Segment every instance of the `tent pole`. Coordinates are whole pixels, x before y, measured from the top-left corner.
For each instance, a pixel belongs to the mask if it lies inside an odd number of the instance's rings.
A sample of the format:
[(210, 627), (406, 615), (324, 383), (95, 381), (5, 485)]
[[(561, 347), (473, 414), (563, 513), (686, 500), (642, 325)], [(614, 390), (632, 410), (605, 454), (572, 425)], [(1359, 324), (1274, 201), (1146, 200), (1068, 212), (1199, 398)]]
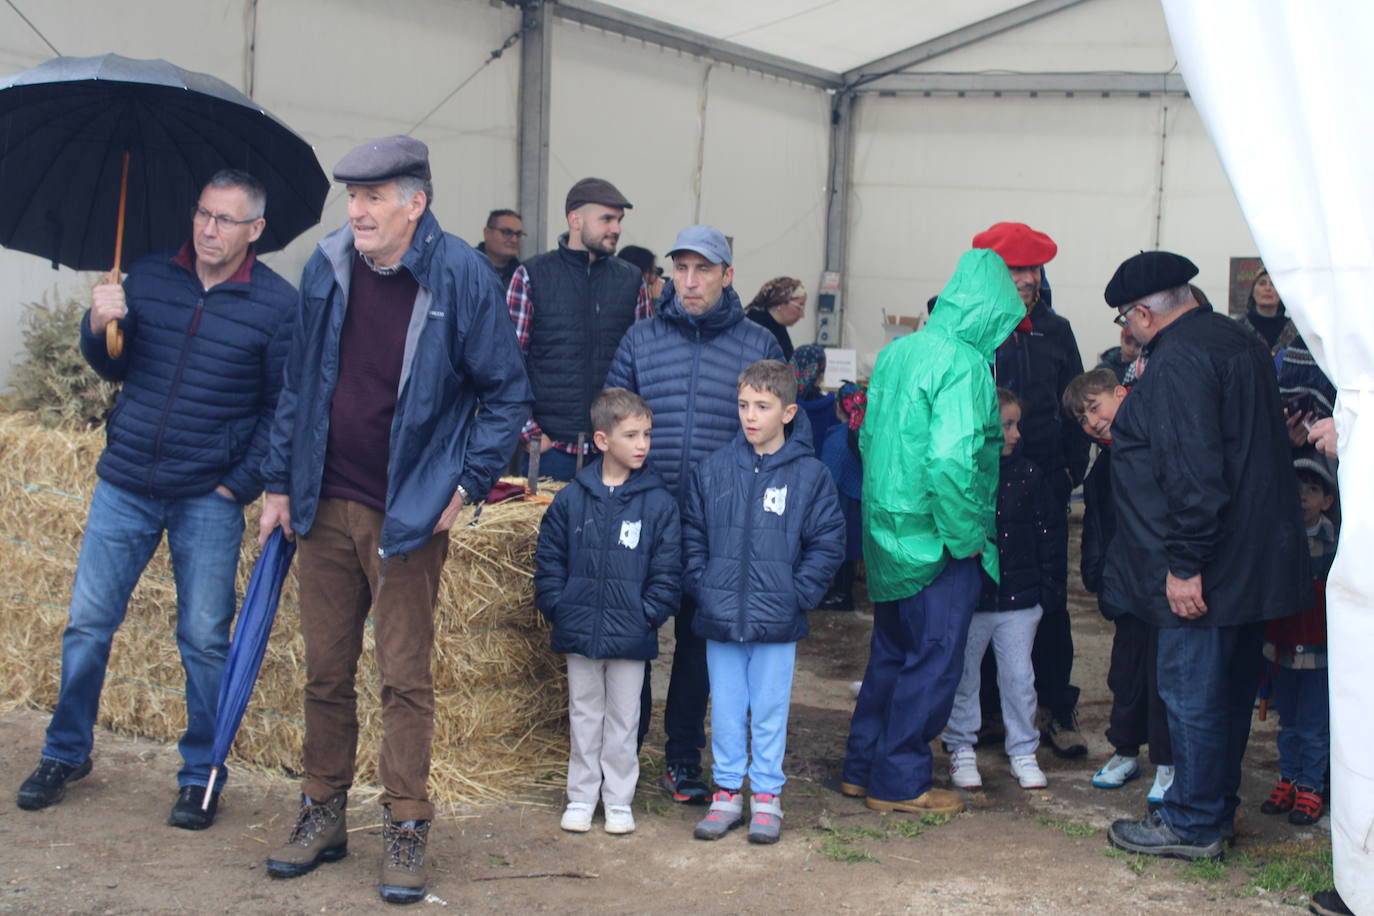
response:
[(518, 168), (518, 205), (527, 234), (522, 244), (521, 257), (526, 259), (547, 248), (551, 66), (553, 12), (550, 4), (541, 0), (525, 0), (519, 4), (522, 16), (522, 37), (520, 47)]
[(847, 284), (846, 269), (848, 233), (848, 210), (852, 177), (853, 119), (855, 92), (847, 89), (836, 92), (832, 104), (830, 129), (828, 199), (825, 234), (825, 271), (840, 273), (840, 288), (833, 314), (818, 314), (817, 339), (823, 346), (843, 347)]

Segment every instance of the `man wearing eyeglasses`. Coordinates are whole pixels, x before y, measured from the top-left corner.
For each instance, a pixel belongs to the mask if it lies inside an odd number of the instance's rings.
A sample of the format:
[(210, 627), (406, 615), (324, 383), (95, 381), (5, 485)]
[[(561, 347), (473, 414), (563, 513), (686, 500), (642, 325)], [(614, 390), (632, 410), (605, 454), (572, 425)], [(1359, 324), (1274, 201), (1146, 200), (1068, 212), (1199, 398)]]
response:
[(538, 442), (540, 476), (569, 481), (575, 475), (579, 450), (584, 460), (593, 453), (589, 406), (600, 390), (621, 339), (633, 322), (651, 316), (651, 303), (639, 268), (614, 256), (621, 233), (621, 220), (632, 205), (610, 181), (587, 177), (575, 183), (564, 200), (568, 231), (560, 235), (557, 248), (531, 258), (515, 270), (506, 298), (534, 393), (533, 415), (521, 434), (522, 449)]
[(520, 213), (509, 209), (497, 209), (490, 212), (483, 233), (483, 241), (476, 246), (477, 250), (485, 254), (501, 281), (503, 289), (508, 288), (513, 275), (521, 263), (518, 256), (522, 240), (526, 235)]
[[(147, 255), (133, 264), (124, 282), (97, 285), (80, 331), (83, 356), (102, 377), (124, 384), (106, 426), (107, 446), (96, 467), (98, 477), (83, 537), (63, 643), (61, 690), (38, 766), (18, 791), (17, 806), (34, 811), (61, 801), (68, 785), (92, 771), (93, 730), (113, 636), (121, 623), (133, 588), (166, 531), (177, 588), (177, 640), (186, 677), (187, 726), (179, 745), (183, 761), (169, 824), (184, 829), (207, 829), (216, 817), (218, 792), (203, 812), (200, 803), (209, 777), (218, 692), (236, 606), (235, 578), (244, 524), (243, 509), (264, 489), (260, 466), (266, 452), (297, 296), (292, 286), (256, 258), (252, 245), (265, 229), (266, 192), (258, 180), (245, 172), (226, 170), (212, 176), (191, 212), (191, 237), (181, 248)], [(119, 359), (108, 356), (105, 331), (111, 320), (120, 320), (126, 343)]]

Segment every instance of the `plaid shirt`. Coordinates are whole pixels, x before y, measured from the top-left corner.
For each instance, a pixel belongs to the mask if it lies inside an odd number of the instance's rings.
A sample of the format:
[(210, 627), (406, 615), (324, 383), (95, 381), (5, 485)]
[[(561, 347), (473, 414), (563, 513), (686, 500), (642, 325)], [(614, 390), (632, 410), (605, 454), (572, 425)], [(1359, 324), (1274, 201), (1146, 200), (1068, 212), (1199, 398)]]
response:
[[(526, 269), (523, 265), (516, 269), (508, 289), (507, 300), (511, 319), (514, 324), (521, 353), (527, 356), (529, 344), (534, 303), (530, 278)], [(653, 317), (653, 304), (645, 284), (641, 282), (635, 310), (635, 322)], [(531, 416), (522, 429), (520, 436), (521, 443), (525, 445), (542, 435), (542, 431)], [(551, 447), (568, 454), (577, 454), (577, 443), (553, 441)], [(584, 453), (589, 455), (595, 453), (595, 447), (589, 439), (584, 444)]]

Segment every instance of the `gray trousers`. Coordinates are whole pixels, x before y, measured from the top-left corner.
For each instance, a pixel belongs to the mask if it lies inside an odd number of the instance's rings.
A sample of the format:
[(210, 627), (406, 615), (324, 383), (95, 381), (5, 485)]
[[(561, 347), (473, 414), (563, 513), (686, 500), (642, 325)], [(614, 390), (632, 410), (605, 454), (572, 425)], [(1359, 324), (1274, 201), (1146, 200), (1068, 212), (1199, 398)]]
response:
[(607, 805), (628, 805), (632, 802), (639, 775), (637, 736), (640, 714), (640, 697), (645, 669), (643, 660), (609, 659), (590, 659), (570, 653), (567, 658), (571, 744), (566, 795), (570, 801), (594, 804), (600, 799)]
[(942, 739), (948, 747), (972, 746), (981, 725), (980, 688), (982, 660), (990, 642), (995, 653), (1003, 718), (1006, 729), (1006, 751), (1009, 756), (1034, 754), (1039, 745), (1039, 732), (1035, 723), (1037, 704), (1031, 653), (1043, 608), (1037, 606), (1013, 611), (977, 612), (973, 614), (965, 648), (964, 667), (949, 720)]

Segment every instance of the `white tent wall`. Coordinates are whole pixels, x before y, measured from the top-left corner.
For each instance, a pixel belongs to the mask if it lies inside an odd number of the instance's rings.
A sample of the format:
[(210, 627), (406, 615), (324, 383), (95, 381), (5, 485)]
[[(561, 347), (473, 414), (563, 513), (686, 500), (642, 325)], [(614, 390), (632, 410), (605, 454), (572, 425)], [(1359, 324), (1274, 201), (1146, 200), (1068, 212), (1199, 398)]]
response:
[[(621, 243), (643, 245), (663, 258), (678, 230), (697, 221), (713, 225), (735, 240), (736, 289), (746, 305), (762, 283), (778, 275), (796, 276), (813, 291), (823, 268), (829, 98), (822, 90), (758, 74), (560, 21), (554, 31), (550, 143), (549, 240), (567, 229), (563, 208), (566, 191), (576, 180), (591, 175), (609, 179), (635, 204), (625, 218)], [(810, 342), (814, 336), (814, 294), (806, 317), (791, 331), (795, 343)]]

